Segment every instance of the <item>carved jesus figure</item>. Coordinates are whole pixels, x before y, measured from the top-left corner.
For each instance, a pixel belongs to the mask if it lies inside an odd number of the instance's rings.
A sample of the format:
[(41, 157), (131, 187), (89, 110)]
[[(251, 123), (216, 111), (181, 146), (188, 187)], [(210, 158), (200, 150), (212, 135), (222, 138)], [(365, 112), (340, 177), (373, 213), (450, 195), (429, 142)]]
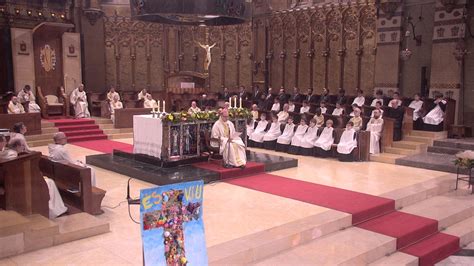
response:
[(207, 72), (211, 63), (211, 49), (215, 47), (216, 45), (216, 43), (215, 43), (212, 45), (204, 45), (198, 42), (197, 44), (202, 48), (206, 50), (206, 57), (204, 63), (204, 70)]

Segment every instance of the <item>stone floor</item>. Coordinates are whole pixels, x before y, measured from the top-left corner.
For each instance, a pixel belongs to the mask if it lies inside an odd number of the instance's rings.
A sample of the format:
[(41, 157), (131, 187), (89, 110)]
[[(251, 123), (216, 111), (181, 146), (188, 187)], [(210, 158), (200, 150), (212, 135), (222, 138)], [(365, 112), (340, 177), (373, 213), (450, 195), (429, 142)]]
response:
[[(107, 170), (96, 168), (98, 187), (107, 190), (103, 203), (104, 214), (96, 217), (110, 222), (110, 233), (1, 260), (0, 265), (47, 264), (107, 264), (111, 265), (122, 264), (142, 265), (140, 227), (130, 219), (125, 201), (127, 177)], [(204, 192), (204, 220), (207, 246), (209, 247), (295, 221), (326, 212), (325, 208), (220, 182), (206, 185)], [(321, 159), (301, 156), (285, 155), (299, 160), (298, 167), (272, 172), (277, 175), (342, 188), (374, 195), (379, 195), (448, 175), (454, 179), (454, 175), (440, 172), (402, 166), (371, 162), (342, 163), (333, 159)], [(73, 145), (66, 146), (74, 157), (84, 161), (86, 156), (100, 153)], [(139, 195), (139, 190), (154, 185), (134, 179), (131, 183), (131, 194), (135, 197)], [(371, 232), (370, 239), (375, 242), (387, 241), (385, 236)], [(139, 215), (139, 206), (131, 206), (130, 216), (137, 221)], [(340, 250), (329, 250), (324, 256), (333, 256), (336, 263)], [(44, 146), (33, 149), (46, 153), (48, 148)], [(116, 141), (131, 143), (131, 138)], [(264, 151), (271, 154), (280, 155), (280, 153)], [(335, 239), (335, 241), (346, 241), (350, 239)]]

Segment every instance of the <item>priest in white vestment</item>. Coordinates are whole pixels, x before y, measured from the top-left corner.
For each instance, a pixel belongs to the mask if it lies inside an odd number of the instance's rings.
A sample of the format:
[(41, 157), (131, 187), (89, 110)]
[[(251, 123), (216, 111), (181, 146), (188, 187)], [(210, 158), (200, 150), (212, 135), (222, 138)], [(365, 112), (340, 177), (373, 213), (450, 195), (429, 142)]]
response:
[(119, 102), (120, 101), (120, 97), (119, 93), (117, 93), (114, 87), (111, 87), (108, 93), (107, 94), (107, 100), (108, 98), (109, 102), (112, 102), (116, 96), (117, 97), (118, 97)]
[(272, 117), (272, 122), (269, 129), (265, 134), (263, 138), (264, 143), (263, 146), (266, 149), (271, 149), (271, 150), (275, 149), (276, 141), (281, 134), (281, 124), (278, 117), (277, 116), (273, 114)]
[(156, 108), (157, 106), (157, 102), (153, 99), (151, 94), (147, 94), (144, 99), (144, 108)]
[(263, 138), (267, 130), (268, 124), (268, 122), (266, 118), (266, 114), (264, 113), (263, 112), (260, 116), (260, 121), (258, 122), (256, 127), (253, 133), (249, 136), (249, 140), (251, 141), (252, 145), (257, 146), (261, 146), (258, 144), (263, 144)]
[(314, 155), (314, 144), (315, 142), (318, 138), (318, 133), (319, 127), (317, 126), (317, 122), (314, 118), (310, 120), (310, 123), (308, 128), (301, 142), (299, 153), (301, 155), (310, 156)]
[(413, 114), (413, 121), (417, 121), (421, 116), (421, 110), (423, 106), (423, 102), (420, 98), (420, 96), (419, 94), (415, 94), (414, 96), (414, 100), (410, 103), (409, 108), (410, 108), (414, 109)]
[(222, 109), (219, 120), (215, 122), (212, 128), (212, 138), (218, 139), (220, 144), (219, 146), (220, 150), (220, 153), (223, 157), (224, 163), (224, 167), (236, 167), (245, 168), (246, 162), (246, 151), (245, 145), (239, 135), (236, 131), (233, 123), (228, 120), (229, 114), (227, 109)]
[(330, 118), (326, 121), (326, 125), (322, 130), (317, 139), (314, 143), (315, 149), (315, 155), (321, 157), (325, 158), (328, 157), (330, 151), (335, 138), (335, 132), (333, 126), (333, 122)]
[(364, 94), (362, 90), (358, 90), (357, 93), (357, 97), (353, 99), (352, 105), (354, 105), (354, 104), (358, 106), (358, 107), (362, 107), (365, 103), (365, 98)]
[(374, 110), (374, 117), (371, 118), (368, 123), (366, 131), (370, 131), (370, 154), (379, 154), (380, 152), (380, 141), (382, 134), (384, 120), (381, 118), (381, 114), (379, 110)]
[(347, 124), (345, 129), (341, 136), (339, 143), (337, 145), (337, 150), (338, 156), (340, 161), (352, 161), (352, 155), (351, 157), (352, 152), (357, 146), (357, 136), (356, 132), (353, 128), (354, 124), (353, 123), (349, 121)]
[(298, 154), (300, 148), (302, 144), (305, 134), (308, 129), (308, 126), (306, 122), (305, 118), (301, 118), (300, 124), (298, 126), (291, 140), (291, 144), (288, 150), (289, 153), (294, 154)]
[(146, 89), (141, 90), (138, 94), (137, 97), (138, 100), (143, 100), (141, 99), (145, 100), (146, 99), (148, 94), (149, 94)]
[(79, 87), (72, 91), (72, 92), (70, 96), (70, 102), (72, 105), (74, 109), (75, 113), (75, 118), (86, 118), (90, 117), (90, 114), (88, 108), (87, 96), (85, 91), (84, 90), (84, 85), (80, 83)]
[(188, 109), (188, 113), (191, 114), (195, 114), (201, 112), (201, 110), (197, 105), (196, 101), (192, 101), (191, 103), (191, 107)]
[(288, 148), (295, 133), (295, 129), (296, 125), (294, 123), (293, 117), (290, 116), (288, 119), (282, 134), (277, 139), (276, 150), (285, 152), (288, 151)]
[(69, 164), (74, 164), (82, 167), (86, 167), (91, 169), (91, 185), (96, 187), (96, 178), (94, 169), (87, 165), (83, 162), (78, 160), (73, 160), (68, 152), (65, 147), (67, 143), (67, 139), (66, 135), (62, 132), (54, 133), (53, 139), (55, 144), (48, 144), (49, 158), (53, 161), (60, 162), (66, 164), (71, 163)]
[(112, 122), (115, 123), (115, 110), (119, 109), (123, 109), (123, 104), (120, 100), (120, 96), (117, 94), (116, 93), (113, 97), (112, 101), (110, 102), (111, 118)]
[(24, 135), (27, 131), (27, 128), (22, 121), (17, 123), (15, 123), (13, 127), (13, 131), (10, 135), (10, 142), (17, 140), (20, 142), (21, 146), (19, 149), (20, 154), (21, 153), (26, 152), (30, 152), (32, 151), (29, 147), (27, 143), (26, 139)]
[(10, 114), (20, 114), (25, 113), (24, 107), (23, 106), (20, 102), (17, 96), (12, 96), (11, 100), (9, 101), (7, 109), (9, 115)]
[(31, 88), (29, 85), (26, 85), (18, 94), (18, 96), (20, 103), (24, 103), (28, 102), (28, 112), (31, 113), (37, 113), (41, 111), (41, 110), (40, 106), (36, 103), (34, 94), (32, 93)]

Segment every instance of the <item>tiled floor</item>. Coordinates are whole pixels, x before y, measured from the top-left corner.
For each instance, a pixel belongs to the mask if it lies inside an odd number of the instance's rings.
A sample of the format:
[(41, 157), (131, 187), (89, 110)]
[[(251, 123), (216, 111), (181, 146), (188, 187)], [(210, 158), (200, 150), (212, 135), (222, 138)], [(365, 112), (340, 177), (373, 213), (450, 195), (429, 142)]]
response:
[[(107, 191), (103, 204), (105, 213), (97, 217), (110, 222), (111, 232), (106, 234), (1, 260), (0, 265), (35, 263), (46, 264), (133, 264), (140, 265), (142, 261), (140, 231), (139, 226), (130, 220), (125, 200), (127, 177), (116, 173), (96, 168), (98, 186)], [(326, 208), (316, 206), (224, 183), (205, 185), (204, 198), (204, 219), (207, 245), (211, 246), (326, 211)], [(386, 164), (368, 162), (362, 163), (342, 163), (332, 159), (325, 160), (307, 157), (284, 155), (299, 158), (299, 167), (273, 172), (277, 175), (377, 195), (442, 176), (446, 173)], [(83, 160), (86, 155), (99, 153), (72, 145), (67, 146), (73, 157)], [(134, 180), (130, 183), (132, 196), (138, 196), (140, 189), (149, 187), (152, 185), (141, 181)], [(138, 220), (139, 212), (138, 206), (131, 206), (131, 216)], [(47, 147), (33, 148), (47, 154)], [(380, 241), (390, 241), (387, 237), (379, 235)], [(131, 139), (118, 140), (119, 142), (132, 143)]]

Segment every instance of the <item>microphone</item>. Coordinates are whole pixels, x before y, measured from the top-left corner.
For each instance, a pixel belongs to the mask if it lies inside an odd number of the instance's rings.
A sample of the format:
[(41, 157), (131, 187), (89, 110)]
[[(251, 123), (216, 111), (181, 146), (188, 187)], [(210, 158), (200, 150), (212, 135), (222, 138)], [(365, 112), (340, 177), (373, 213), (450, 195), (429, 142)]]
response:
[(129, 205), (139, 205), (140, 203), (140, 199), (132, 199), (130, 196), (130, 181), (132, 180), (132, 176), (127, 182), (127, 196), (126, 198)]

